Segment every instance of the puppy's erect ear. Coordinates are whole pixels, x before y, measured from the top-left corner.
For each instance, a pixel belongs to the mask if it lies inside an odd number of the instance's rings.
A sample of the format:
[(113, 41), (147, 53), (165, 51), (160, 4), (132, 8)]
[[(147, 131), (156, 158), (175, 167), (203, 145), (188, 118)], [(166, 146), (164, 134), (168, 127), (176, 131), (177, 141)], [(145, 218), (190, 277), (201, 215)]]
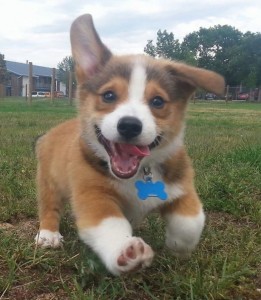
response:
[(198, 87), (202, 88), (207, 91), (212, 92), (218, 95), (223, 95), (225, 87), (225, 83), (224, 78), (220, 75), (212, 71), (207, 70), (200, 68), (189, 66), (185, 64), (173, 62), (173, 63), (168, 64), (167, 68), (170, 73), (179, 80), (182, 90), (186, 85), (188, 94), (191, 94)]
[(103, 44), (100, 38), (95, 29), (92, 18), (91, 14), (86, 14), (77, 18), (72, 24), (70, 33), (71, 41), (72, 53), (75, 63), (75, 67), (77, 80), (80, 84), (84, 82), (97, 73), (102, 66), (105, 65), (112, 55), (108, 48)]

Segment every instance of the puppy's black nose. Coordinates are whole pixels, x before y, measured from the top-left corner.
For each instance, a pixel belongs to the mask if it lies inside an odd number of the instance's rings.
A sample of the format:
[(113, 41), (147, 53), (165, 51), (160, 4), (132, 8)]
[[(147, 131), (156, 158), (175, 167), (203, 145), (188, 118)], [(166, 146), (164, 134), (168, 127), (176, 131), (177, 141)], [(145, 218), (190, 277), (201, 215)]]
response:
[(134, 117), (127, 116), (120, 119), (117, 125), (117, 129), (120, 135), (125, 138), (128, 139), (130, 139), (138, 136), (142, 131), (142, 124), (140, 120)]

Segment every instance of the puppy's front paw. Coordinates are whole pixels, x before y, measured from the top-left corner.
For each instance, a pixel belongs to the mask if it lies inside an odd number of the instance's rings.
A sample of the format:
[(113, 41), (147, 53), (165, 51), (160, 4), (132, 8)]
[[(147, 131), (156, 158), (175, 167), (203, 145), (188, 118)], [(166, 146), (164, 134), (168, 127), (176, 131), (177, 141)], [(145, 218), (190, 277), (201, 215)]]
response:
[(63, 237), (58, 231), (54, 232), (44, 229), (39, 231), (35, 238), (35, 241), (36, 245), (47, 248), (56, 248), (61, 246), (63, 241)]
[(153, 259), (154, 255), (153, 251), (149, 245), (144, 242), (141, 238), (133, 237), (123, 248), (120, 255), (118, 256), (117, 261), (116, 274), (120, 274), (139, 270), (140, 269), (150, 266), (151, 263)]

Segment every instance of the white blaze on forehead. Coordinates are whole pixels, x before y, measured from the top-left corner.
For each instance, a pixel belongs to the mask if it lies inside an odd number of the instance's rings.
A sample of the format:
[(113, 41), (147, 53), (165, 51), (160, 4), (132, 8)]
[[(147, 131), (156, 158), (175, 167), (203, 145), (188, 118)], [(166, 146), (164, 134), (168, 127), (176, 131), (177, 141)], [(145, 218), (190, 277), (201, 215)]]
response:
[(146, 69), (141, 59), (137, 59), (139, 60), (134, 61), (129, 83), (128, 90), (128, 98), (123, 103), (116, 107), (114, 111), (104, 116), (99, 125), (102, 133), (108, 140), (116, 142), (121, 138), (119, 134), (117, 129), (117, 125), (120, 119), (128, 116), (135, 117), (142, 122), (142, 130), (141, 134), (137, 138), (137, 144), (142, 145), (148, 145), (152, 143), (157, 136), (157, 129), (155, 121), (153, 116), (148, 105), (145, 100), (145, 91), (147, 80)]
[(146, 84), (147, 79), (145, 67), (140, 63), (136, 62), (132, 71), (129, 86), (129, 100), (132, 101), (142, 101), (144, 97), (144, 95)]

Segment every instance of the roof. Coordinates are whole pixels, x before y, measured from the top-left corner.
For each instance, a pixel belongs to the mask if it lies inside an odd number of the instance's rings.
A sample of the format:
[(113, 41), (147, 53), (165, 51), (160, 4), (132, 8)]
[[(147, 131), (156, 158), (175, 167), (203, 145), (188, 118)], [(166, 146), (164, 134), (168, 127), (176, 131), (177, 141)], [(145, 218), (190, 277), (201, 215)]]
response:
[[(27, 63), (22, 63), (5, 60), (6, 64), (7, 71), (8, 71), (17, 75), (22, 76), (29, 76), (29, 64)], [(33, 65), (33, 76), (35, 77), (40, 76), (51, 77), (52, 75), (52, 68)]]

